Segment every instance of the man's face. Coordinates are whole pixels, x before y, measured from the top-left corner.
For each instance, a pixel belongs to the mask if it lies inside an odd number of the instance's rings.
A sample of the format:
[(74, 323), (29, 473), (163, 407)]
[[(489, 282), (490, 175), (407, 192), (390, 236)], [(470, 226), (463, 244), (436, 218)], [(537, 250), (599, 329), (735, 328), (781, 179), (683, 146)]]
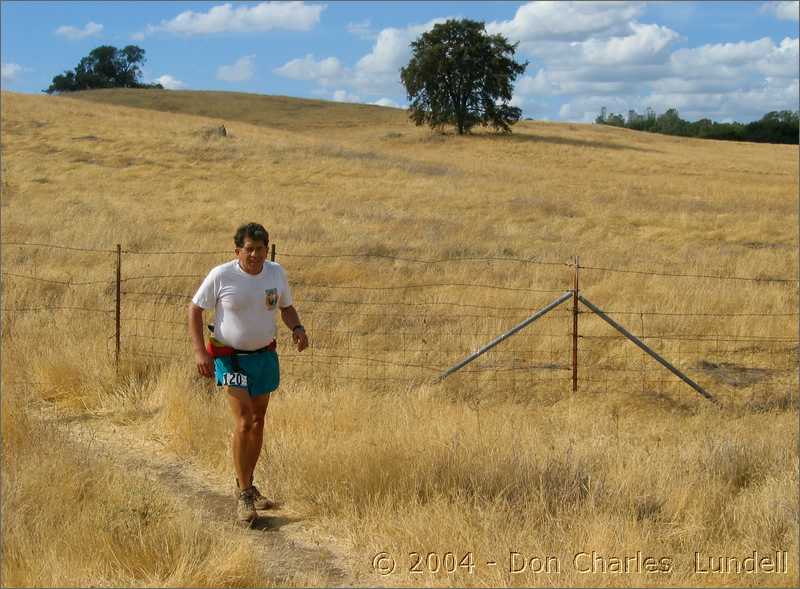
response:
[(260, 240), (254, 240), (250, 237), (246, 237), (242, 248), (237, 247), (235, 250), (241, 268), (246, 272), (255, 275), (261, 272), (267, 256), (267, 244)]

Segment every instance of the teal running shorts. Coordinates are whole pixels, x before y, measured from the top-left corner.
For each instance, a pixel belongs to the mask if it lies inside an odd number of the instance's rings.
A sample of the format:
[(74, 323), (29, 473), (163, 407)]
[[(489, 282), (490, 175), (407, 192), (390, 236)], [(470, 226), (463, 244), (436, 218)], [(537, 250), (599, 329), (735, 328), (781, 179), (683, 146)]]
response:
[(216, 382), (217, 386), (226, 386), (246, 388), (250, 396), (257, 396), (270, 393), (278, 388), (280, 379), (278, 355), (276, 351), (266, 350), (261, 352), (238, 355), (239, 372), (234, 370), (231, 356), (216, 357), (214, 361)]

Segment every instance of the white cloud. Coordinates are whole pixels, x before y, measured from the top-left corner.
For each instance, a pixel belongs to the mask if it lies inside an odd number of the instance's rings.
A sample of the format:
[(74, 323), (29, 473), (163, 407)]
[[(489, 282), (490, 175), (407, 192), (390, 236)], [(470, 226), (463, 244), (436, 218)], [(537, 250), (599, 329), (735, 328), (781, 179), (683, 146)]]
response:
[(338, 89), (333, 94), (332, 99), (337, 102), (346, 102), (355, 103), (361, 101), (360, 97), (352, 94), (343, 89)]
[(218, 33), (239, 33), (262, 32), (278, 29), (297, 31), (309, 31), (319, 22), (321, 12), (327, 7), (323, 4), (308, 5), (301, 1), (283, 2), (275, 2), (269, 1), (250, 6), (242, 4), (234, 5), (227, 3), (213, 7), (207, 12), (184, 11), (171, 20), (164, 20), (158, 25), (148, 25), (145, 32), (149, 34), (160, 32), (188, 35), (204, 35)]
[(629, 94), (641, 89), (643, 84), (635, 80), (635, 74), (631, 74), (634, 78), (633, 80), (628, 79), (608, 80), (582, 80), (579, 75), (570, 79), (565, 76), (563, 80), (558, 81), (559, 95), (602, 95)]
[(768, 54), (758, 61), (757, 66), (758, 71), (768, 76), (772, 76), (796, 78), (800, 75), (800, 46), (799, 39), (784, 38), (779, 46), (775, 46), (771, 48)]
[(558, 83), (550, 79), (547, 71), (541, 68), (534, 76), (524, 76), (518, 79), (515, 85), (515, 96), (530, 96), (534, 95), (539, 96), (545, 95), (550, 96), (561, 93), (561, 91)]
[(299, 80), (317, 80), (324, 83), (329, 80), (333, 80), (344, 75), (345, 69), (337, 58), (331, 57), (317, 61), (312, 54), (307, 54), (304, 58), (291, 60), (282, 66), (273, 70), (273, 73), (292, 79)]
[(624, 75), (627, 67), (663, 65), (668, 61), (670, 47), (683, 37), (676, 32), (664, 26), (631, 22), (625, 35), (606, 37), (591, 37), (583, 41), (538, 41), (527, 44), (527, 52), (535, 57), (534, 62), (545, 65), (549, 71), (557, 69), (572, 70), (584, 69), (599, 73), (602, 77), (607, 70), (613, 76)]
[(518, 100), (529, 102), (532, 98), (544, 96), (589, 95), (627, 94), (641, 92), (651, 82), (671, 75), (666, 53), (662, 58), (665, 63), (652, 63), (584, 64), (581, 52), (574, 52), (570, 58), (556, 59), (541, 62), (543, 65), (535, 76), (524, 76), (515, 83), (515, 94)]
[(168, 74), (166, 74), (154, 79), (152, 82), (159, 83), (166, 89), (171, 90), (175, 90), (182, 89), (186, 87), (185, 83), (179, 80)]
[(410, 57), (411, 53), (410, 43), (423, 33), (429, 31), (437, 24), (445, 22), (445, 18), (438, 18), (421, 25), (414, 25), (404, 28), (388, 28), (381, 30), (370, 52), (361, 58), (356, 65), (356, 70), (365, 74), (383, 74), (390, 73), (399, 77), (399, 69), (406, 64)]
[(130, 35), (131, 40), (138, 41), (143, 41), (145, 38), (145, 33), (143, 32), (137, 32)]
[(377, 37), (377, 33), (372, 28), (370, 19), (366, 19), (358, 22), (348, 22), (346, 28), (347, 32), (363, 40), (373, 40)]
[(529, 2), (518, 9), (513, 19), (506, 21), (494, 21), (487, 24), (486, 29), (491, 34), (501, 33), (513, 42), (526, 42), (548, 40), (580, 41), (593, 37), (605, 37), (623, 34), (629, 30), (628, 24), (643, 12), (644, 3), (640, 2), (587, 1), (571, 2)]
[(617, 36), (606, 39), (591, 38), (581, 43), (574, 43), (581, 51), (581, 60), (582, 64), (605, 65), (614, 65), (663, 61), (667, 47), (680, 38), (679, 34), (666, 27), (652, 24), (641, 24), (633, 22), (631, 26), (633, 34), (619, 37)]
[(7, 82), (12, 82), (17, 80), (20, 73), (21, 73), (27, 69), (15, 63), (2, 63), (0, 66), (0, 79)]
[(423, 24), (413, 25), (403, 28), (387, 28), (380, 31), (369, 53), (360, 58), (353, 69), (350, 84), (364, 94), (376, 95), (395, 94), (405, 91), (400, 81), (400, 69), (407, 64), (411, 55), (411, 42), (415, 40), (422, 34), (430, 30), (437, 24), (446, 22), (447, 18), (436, 18)]
[[(516, 80), (513, 104), (530, 106), (543, 98), (559, 97), (563, 102), (559, 115), (566, 120), (592, 121), (604, 105), (612, 112), (626, 113), (630, 108), (642, 113), (648, 105), (657, 109), (678, 108), (686, 119), (708, 117), (717, 119), (754, 120), (770, 110), (795, 109), (798, 102), (796, 87), (800, 76), (798, 38), (786, 38), (777, 43), (767, 37), (752, 41), (731, 42), (674, 50), (676, 42), (684, 40), (677, 32), (658, 24), (640, 23), (641, 5), (599, 4), (530, 3), (520, 8), (512, 21), (491, 24), (495, 31), (515, 35), (521, 41), (520, 50), (532, 56), (539, 70)], [(604, 17), (596, 22), (581, 17), (601, 12)], [(562, 5), (565, 23), (555, 23)]]
[(433, 28), (436, 23), (444, 22), (447, 18), (437, 18), (426, 23), (402, 28), (385, 28), (378, 34), (370, 51), (359, 59), (354, 67), (345, 67), (336, 57), (330, 57), (317, 61), (313, 55), (309, 54), (304, 57), (292, 60), (272, 71), (277, 74), (294, 79), (311, 80), (324, 87), (345, 87), (350, 91), (360, 95), (375, 96), (396, 95), (405, 92), (400, 80), (400, 68), (408, 62), (411, 54), (410, 43), (423, 33)]
[(356, 68), (362, 72), (380, 74), (398, 71), (407, 61), (406, 57), (411, 54), (408, 46), (414, 35), (407, 29), (388, 28), (380, 31), (372, 50), (357, 61)]
[(55, 34), (70, 40), (80, 40), (99, 33), (104, 29), (103, 25), (90, 21), (81, 29), (71, 26), (66, 25), (58, 27), (55, 32)]
[(509, 102), (510, 105), (516, 107), (523, 108), (527, 102), (527, 98), (518, 94), (514, 94)]
[(800, 58), (798, 39), (785, 38), (779, 45), (775, 45), (770, 38), (765, 37), (756, 41), (705, 45), (695, 48), (678, 50), (671, 55), (670, 63), (674, 76), (686, 78), (716, 79), (727, 78), (742, 80), (745, 75), (760, 74), (766, 76), (796, 78), (800, 73), (798, 62)]
[(710, 93), (654, 93), (647, 97), (648, 102), (659, 112), (671, 107), (678, 108), (683, 118), (690, 119), (706, 117), (716, 120), (730, 119), (745, 122), (758, 119), (769, 111), (794, 109), (800, 100), (800, 86), (797, 80), (769, 80), (757, 86), (740, 88), (730, 92)]
[(216, 74), (217, 79), (229, 82), (239, 82), (249, 80), (254, 76), (255, 64), (255, 55), (250, 55), (239, 58), (233, 65), (223, 65), (218, 68)]
[(384, 97), (380, 99), (369, 104), (379, 106), (395, 108), (403, 108), (399, 104), (388, 98)]
[(732, 92), (741, 86), (741, 80), (734, 78), (698, 79), (689, 79), (681, 77), (667, 77), (653, 81), (651, 84), (652, 91), (657, 94), (692, 94), (721, 93)]
[[(668, 75), (670, 50), (682, 36), (666, 26), (637, 22), (637, 18), (643, 14), (644, 4), (637, 2), (531, 2), (519, 8), (512, 20), (489, 23), (487, 32), (506, 34), (512, 42), (520, 42), (518, 54), (532, 56), (531, 61), (539, 67), (535, 75), (525, 75), (515, 82), (514, 103), (530, 105), (538, 98), (575, 95), (579, 98), (596, 96), (599, 101), (607, 100), (609, 95), (639, 93), (648, 82)], [(564, 115), (574, 120), (588, 119), (578, 104), (565, 108)]]
[(673, 66), (680, 69), (688, 70), (718, 66), (739, 65), (755, 60), (771, 50), (773, 46), (772, 41), (766, 37), (752, 42), (746, 42), (715, 44), (709, 44), (694, 48), (678, 50), (672, 54), (671, 59)]
[(800, 1), (796, 0), (791, 0), (787, 1), (770, 2), (762, 5), (762, 12), (769, 12), (779, 19), (784, 20), (792, 20), (796, 21), (800, 20)]
[(561, 65), (552, 69), (551, 76), (561, 84), (562, 88), (570, 84), (584, 83), (588, 84), (620, 82), (646, 84), (654, 80), (660, 79), (670, 74), (669, 64), (665, 62), (653, 64), (626, 64), (602, 66), (591, 65), (585, 66), (579, 63), (571, 64), (568, 68)]

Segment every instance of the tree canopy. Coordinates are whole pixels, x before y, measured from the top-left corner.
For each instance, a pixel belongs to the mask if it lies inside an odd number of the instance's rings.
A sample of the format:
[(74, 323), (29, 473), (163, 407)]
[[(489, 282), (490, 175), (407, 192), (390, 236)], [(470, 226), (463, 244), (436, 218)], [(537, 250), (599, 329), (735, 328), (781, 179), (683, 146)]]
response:
[(401, 80), (408, 94), (410, 117), (418, 125), (429, 124), (433, 129), (453, 124), (459, 134), (468, 133), (474, 125), (492, 126), (496, 131), (508, 133), (521, 116), (521, 109), (508, 104), (512, 97), (514, 80), (524, 72), (528, 63), (516, 63), (513, 58), (518, 44), (511, 44), (501, 35), (488, 35), (482, 22), (463, 19), (438, 24), (411, 43), (412, 56), (408, 64), (401, 69)]
[(145, 62), (145, 50), (137, 46), (129, 45), (122, 49), (111, 46), (100, 46), (92, 50), (89, 55), (82, 58), (74, 70), (68, 70), (54, 77), (48, 89), (43, 92), (47, 94), (102, 88), (156, 88), (163, 89), (162, 84), (144, 84), (140, 82), (141, 72), (140, 65)]

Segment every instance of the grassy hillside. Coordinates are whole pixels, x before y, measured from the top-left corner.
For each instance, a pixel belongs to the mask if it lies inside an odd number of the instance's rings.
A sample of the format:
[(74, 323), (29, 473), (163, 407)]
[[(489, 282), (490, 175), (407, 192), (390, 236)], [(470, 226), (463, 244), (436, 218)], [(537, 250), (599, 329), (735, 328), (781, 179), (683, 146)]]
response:
[(362, 105), (280, 96), (270, 96), (230, 92), (109, 89), (73, 93), (71, 97), (105, 104), (141, 108), (159, 111), (194, 115), (280, 129), (318, 131), (340, 128), (364, 127), (403, 123), (406, 117), (403, 111), (375, 106)]
[[(179, 456), (188, 453), (221, 475), (229, 474), (229, 419), (212, 386), (196, 377), (185, 328), (185, 303), (209, 268), (232, 257), (232, 234), (239, 223), (256, 220), (268, 226), (313, 345), (303, 356), (293, 352), (284, 331), (278, 340), (286, 383), (270, 404), (265, 460), (256, 475), (274, 495), (305, 515), (305, 524), (340, 540), (372, 585), (709, 585), (753, 583), (790, 586), (797, 583), (797, 288), (797, 250), (798, 147), (668, 138), (604, 126), (521, 121), (510, 135), (439, 135), (411, 125), (401, 110), (242, 94), (105, 90), (65, 98), (2, 93), (3, 388), (84, 417), (140, 424)], [(574, 255), (580, 256), (582, 291), (720, 398), (716, 409), (589, 314), (580, 316), (580, 391), (570, 392), (571, 314), (565, 305), (441, 386), (430, 377), (572, 287)], [(469, 552), (501, 562), (512, 552), (558, 556), (563, 568), (556, 577), (479, 566), (473, 571), (376, 574), (370, 563), (381, 550), (400, 557), (411, 552)], [(714, 555), (788, 549), (791, 575), (693, 574), (695, 550)], [(581, 575), (570, 563), (580, 550), (674, 558), (670, 574)], [(113, 366), (115, 244), (123, 245), (123, 355), (118, 373)], [(47, 474), (14, 466), (15, 446), (39, 438), (4, 437), (4, 469), (14, 467), (21, 493), (32, 493)], [(130, 576), (108, 574), (114, 563), (100, 562), (82, 578), (131, 583)], [(35, 560), (16, 559), (13, 579), (37, 581)], [(14, 245), (10, 242), (58, 244), (100, 252)], [(4, 526), (3, 535), (20, 547), (29, 541)], [(219, 138), (209, 131), (223, 122), (231, 135)], [(188, 530), (202, 557), (204, 537)], [(18, 417), (3, 405), (4, 428)], [(194, 570), (185, 583), (210, 582)], [(153, 576), (149, 582), (182, 582)]]
[[(596, 262), (658, 264), (671, 270), (724, 269), (750, 275), (761, 272), (788, 275), (793, 272), (795, 198), (798, 182), (797, 147), (753, 145), (657, 136), (601, 126), (521, 122), (509, 138), (485, 134), (468, 137), (443, 137), (412, 126), (397, 109), (297, 100), (296, 116), (286, 116), (291, 99), (211, 93), (207, 107), (191, 92), (101, 91), (74, 98), (17, 96), (7, 93), (5, 126), (8, 163), (20, 167), (9, 179), (17, 189), (48, 197), (57, 186), (60, 194), (73, 174), (95, 187), (113, 185), (116, 204), (175, 198), (185, 203), (222, 194), (227, 198), (213, 200), (222, 216), (242, 217), (256, 211), (248, 204), (276, 200), (268, 224), (278, 229), (307, 209), (325, 207), (325, 228), (294, 227), (280, 242), (332, 244), (342, 235), (397, 251), (428, 251), (434, 234), (436, 250), (445, 251), (459, 241), (469, 242), (469, 250), (488, 252), (508, 251), (563, 259), (579, 253)], [(140, 107), (148, 96), (190, 113), (205, 109), (214, 119), (86, 104), (86, 100), (125, 100)], [(208, 141), (201, 129), (226, 119), (233, 136), (229, 141)], [(189, 222), (205, 215), (195, 206), (179, 214)], [(269, 129), (234, 122), (246, 116), (260, 119)], [(152, 214), (151, 207), (137, 207), (133, 215)], [(348, 231), (357, 221), (358, 235)], [(64, 183), (53, 183), (64, 172)]]

